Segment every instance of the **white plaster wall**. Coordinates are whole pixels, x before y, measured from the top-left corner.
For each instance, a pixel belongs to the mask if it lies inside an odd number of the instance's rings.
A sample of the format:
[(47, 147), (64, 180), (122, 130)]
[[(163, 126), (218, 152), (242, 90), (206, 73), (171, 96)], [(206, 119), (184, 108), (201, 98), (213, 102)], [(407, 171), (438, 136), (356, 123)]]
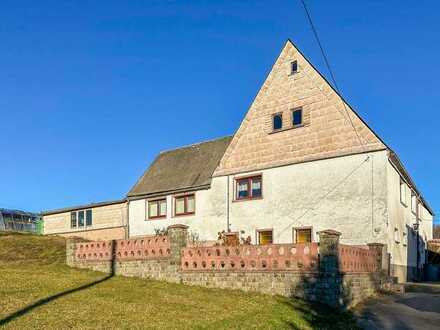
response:
[[(342, 232), (341, 242), (349, 244), (365, 244), (371, 242), (382, 242), (385, 238), (387, 220), (386, 199), (386, 151), (369, 153), (369, 160), (366, 154), (349, 156), (275, 168), (261, 171), (263, 178), (263, 200), (233, 201), (231, 195), (231, 212), (230, 219), (232, 231), (245, 231), (244, 236), (251, 235), (253, 243), (257, 241), (256, 229), (273, 229), (274, 243), (288, 243), (293, 241), (293, 227), (312, 227), (314, 240), (318, 240), (317, 232), (326, 229), (333, 229)], [(230, 184), (230, 191), (234, 190), (234, 181), (231, 175)]]
[[(366, 162), (367, 154), (349, 156), (280, 167), (260, 171), (263, 178), (263, 199), (246, 201), (234, 201), (235, 184), (233, 175), (213, 178), (210, 190), (196, 191), (196, 212), (195, 216), (173, 217), (172, 196), (167, 197), (167, 218), (159, 220), (146, 220), (146, 199), (129, 202), (130, 224), (130, 236), (140, 236), (154, 233), (154, 228), (163, 228), (176, 223), (182, 223), (190, 226), (190, 230), (198, 233), (203, 240), (216, 239), (219, 231), (226, 229), (227, 217), (227, 183), (229, 179), (229, 214), (231, 231), (244, 231), (243, 236), (251, 235), (252, 241), (256, 243), (256, 230), (270, 228), (274, 230), (274, 243), (292, 243), (292, 227), (312, 226), (314, 239), (317, 240), (316, 232), (325, 229), (334, 229), (342, 232), (342, 242), (350, 244), (364, 244), (370, 242), (385, 241), (387, 217), (386, 204), (386, 151), (369, 154), (370, 158)], [(246, 175), (251, 173), (242, 173), (238, 176)]]
[[(389, 220), (390, 224), (388, 228), (388, 250), (391, 254), (391, 263), (395, 270), (393, 275), (397, 276), (401, 282), (408, 280), (407, 273), (411, 267), (416, 267), (417, 263), (417, 236), (413, 229), (413, 224), (416, 223), (416, 214), (411, 211), (411, 190), (405, 183), (406, 197), (406, 201), (402, 203), (400, 197), (400, 174), (389, 161), (387, 167), (388, 201)], [(429, 211), (420, 204), (421, 211), (419, 215), (421, 221), (419, 229), (419, 239), (420, 263), (424, 263), (425, 257), (426, 241), (432, 238), (432, 224), (433, 218)], [(408, 234), (405, 240), (404, 232)]]
[(154, 228), (162, 229), (174, 224), (184, 224), (189, 226), (189, 230), (198, 234), (201, 240), (216, 240), (218, 232), (226, 229), (226, 189), (227, 189), (225, 177), (224, 179), (214, 180), (211, 185), (211, 189), (195, 191), (195, 215), (174, 216), (174, 198), (171, 194), (167, 196), (167, 217), (161, 219), (147, 220), (147, 199), (133, 200), (129, 202), (129, 209), (130, 225), (129, 227), (130, 237), (154, 234)]

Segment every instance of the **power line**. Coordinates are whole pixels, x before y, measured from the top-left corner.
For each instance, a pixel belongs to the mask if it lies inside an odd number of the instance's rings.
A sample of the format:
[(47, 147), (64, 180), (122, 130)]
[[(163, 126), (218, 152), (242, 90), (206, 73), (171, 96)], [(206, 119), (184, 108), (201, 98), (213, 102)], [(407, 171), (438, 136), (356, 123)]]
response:
[(283, 233), (288, 229), (295, 223), (302, 218), (312, 210), (313, 210), (334, 191), (343, 184), (356, 172), (361, 168), (363, 164), (370, 160), (370, 156), (367, 156), (362, 162), (351, 171), (343, 178), (337, 183), (326, 193), (321, 197), (310, 207), (301, 215), (292, 222), (282, 230), (281, 230), (277, 236), (278, 239), (281, 235)]
[[(310, 25), (315, 38), (317, 42), (319, 47), (325, 63), (330, 74), (331, 79), (333, 84), (340, 96), (341, 93), (336, 81), (333, 71), (331, 68), (328, 58), (321, 43), (317, 30), (313, 22), (309, 11), (304, 0), (300, 0), (303, 6)], [(351, 125), (353, 129), (362, 148), (365, 150), (365, 146), (361, 139), (359, 134), (355, 127), (344, 101), (341, 96), (342, 103)]]

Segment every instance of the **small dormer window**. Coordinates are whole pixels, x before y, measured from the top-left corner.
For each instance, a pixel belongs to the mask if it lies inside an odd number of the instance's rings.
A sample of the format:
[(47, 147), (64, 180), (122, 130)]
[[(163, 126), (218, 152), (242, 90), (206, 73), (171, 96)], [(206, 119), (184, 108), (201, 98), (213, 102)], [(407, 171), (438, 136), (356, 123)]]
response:
[(282, 129), (282, 113), (273, 115), (273, 131)]
[(290, 69), (291, 67), (291, 71), (290, 74), (293, 75), (298, 72), (298, 66), (297, 61), (292, 61), (291, 64)]

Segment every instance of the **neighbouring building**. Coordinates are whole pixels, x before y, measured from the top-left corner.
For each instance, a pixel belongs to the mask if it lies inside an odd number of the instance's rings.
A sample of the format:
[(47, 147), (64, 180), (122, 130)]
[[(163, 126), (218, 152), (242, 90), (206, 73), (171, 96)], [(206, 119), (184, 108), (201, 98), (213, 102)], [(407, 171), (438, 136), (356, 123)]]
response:
[(107, 202), (95, 203), (43, 212), (44, 228), (44, 234), (49, 235), (58, 235), (66, 237), (79, 237), (91, 240), (100, 240), (123, 239), (127, 237), (127, 231), (126, 233), (128, 215), (127, 214), (127, 204), (125, 200), (117, 200)]
[(18, 210), (14, 210), (2, 208), (0, 210), (0, 231), (16, 231), (31, 232), (41, 234), (43, 230), (42, 227), (42, 220), (40, 215), (36, 213), (29, 212)]
[[(161, 153), (129, 192), (127, 198), (129, 218), (128, 233), (130, 237), (152, 234), (157, 230), (178, 223), (184, 224), (202, 240), (215, 240), (221, 230), (236, 232), (243, 237), (251, 237), (253, 243), (260, 244), (317, 241), (317, 232), (330, 228), (342, 232), (341, 242), (347, 244), (386, 243), (391, 257), (391, 273), (402, 281), (411, 280), (417, 276), (425, 261), (426, 241), (432, 238), (433, 212), (395, 153), (362, 119), (291, 42), (287, 41), (234, 136), (197, 144)], [(65, 216), (68, 222), (70, 210)]]

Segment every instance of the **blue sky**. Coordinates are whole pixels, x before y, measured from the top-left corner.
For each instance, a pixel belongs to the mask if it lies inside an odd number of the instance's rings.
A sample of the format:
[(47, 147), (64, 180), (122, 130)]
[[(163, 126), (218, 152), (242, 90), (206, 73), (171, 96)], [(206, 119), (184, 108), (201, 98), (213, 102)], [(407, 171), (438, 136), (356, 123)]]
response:
[[(0, 116), (2, 137), (0, 141), (0, 207), (17, 208), (36, 211), (123, 197), (159, 151), (230, 134), (235, 131), (286, 39), (290, 37), (324, 75), (328, 74), (299, 1), (5, 1), (0, 4)], [(384, 140), (397, 152), (434, 210), (440, 206), (439, 174), (440, 150), (439, 128), (440, 44), (440, 3), (433, 1), (403, 2), (397, 1), (307, 1), (343, 95)]]

